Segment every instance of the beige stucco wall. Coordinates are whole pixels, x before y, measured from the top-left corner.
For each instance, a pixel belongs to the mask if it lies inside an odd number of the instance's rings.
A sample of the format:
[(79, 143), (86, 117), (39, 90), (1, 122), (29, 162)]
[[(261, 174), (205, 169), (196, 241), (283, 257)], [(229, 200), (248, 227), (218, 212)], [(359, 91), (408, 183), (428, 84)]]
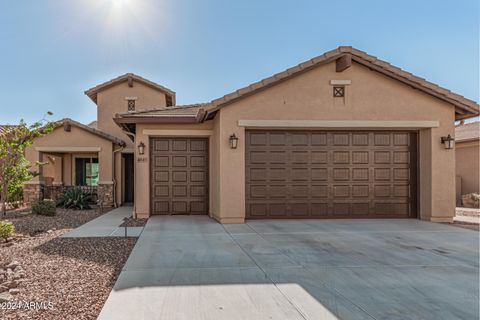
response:
[[(423, 219), (439, 221), (451, 221), (455, 210), (455, 154), (453, 150), (445, 150), (440, 142), (441, 136), (454, 133), (454, 108), (439, 100), (366, 68), (356, 64), (341, 73), (335, 72), (335, 64), (331, 63), (317, 68), (225, 107), (218, 114), (219, 119), (215, 130), (220, 149), (219, 188), (220, 206), (216, 216), (223, 222), (242, 222), (245, 215), (245, 128), (238, 126), (238, 120), (250, 120), (254, 119), (273, 120), (413, 120), (439, 121), (440, 127), (421, 130), (419, 139), (420, 165), (419, 176), (420, 201), (419, 216)], [(353, 81), (346, 89), (346, 99), (332, 98), (332, 87), (329, 82), (333, 79)], [(228, 138), (233, 132), (240, 138), (237, 150), (229, 149)]]
[(114, 123), (113, 119), (116, 113), (121, 113), (128, 112), (127, 107), (127, 102), (126, 97), (136, 97), (136, 111), (147, 109), (162, 107), (166, 107), (166, 98), (165, 94), (141, 83), (134, 81), (133, 83), (133, 87), (129, 87), (127, 82), (123, 82), (102, 91), (97, 94), (97, 113), (98, 129), (115, 136), (123, 140), (127, 143), (127, 148), (133, 148), (133, 142), (122, 132), (121, 128)]
[(456, 143), (456, 174), (461, 177), (460, 194), (476, 193), (480, 193), (480, 172), (479, 168), (480, 164), (480, 140), (466, 142)]
[[(213, 216), (215, 210), (218, 202), (218, 193), (211, 191), (218, 189), (215, 177), (220, 172), (216, 166), (218, 162), (218, 152), (212, 137), (213, 122), (198, 124), (175, 125), (175, 124), (166, 125), (144, 124), (137, 124), (135, 140), (135, 146), (142, 142), (146, 145), (144, 155), (139, 155), (136, 147), (134, 151), (135, 153), (134, 159), (135, 163), (135, 206), (134, 211), (139, 218), (150, 216), (150, 170), (149, 147), (149, 139), (152, 137), (162, 136), (167, 137), (209, 137), (209, 168), (210, 172), (209, 181), (209, 203), (210, 215)], [(144, 130), (161, 130), (154, 132), (146, 133)]]
[[(63, 174), (64, 184), (71, 185), (73, 180), (73, 175), (74, 169), (71, 167), (74, 162), (73, 158), (76, 156), (96, 156), (98, 153), (99, 163), (99, 182), (112, 183), (112, 153), (113, 143), (77, 127), (71, 126), (71, 132), (65, 132), (61, 126), (48, 135), (36, 139), (32, 145), (26, 149), (25, 155), (28, 161), (34, 165), (36, 161), (45, 161), (46, 157), (34, 148), (57, 148), (59, 151), (57, 157), (63, 157)], [(96, 147), (100, 149), (97, 153), (77, 151), (62, 154), (62, 148), (91, 148)], [(47, 168), (47, 173), (50, 177), (55, 168)], [(37, 177), (32, 180), (37, 181), (41, 180), (41, 177)], [(52, 152), (45, 152), (45, 154), (52, 154)], [(60, 166), (60, 161), (55, 164)], [(59, 177), (57, 175), (53, 174), (53, 176)]]

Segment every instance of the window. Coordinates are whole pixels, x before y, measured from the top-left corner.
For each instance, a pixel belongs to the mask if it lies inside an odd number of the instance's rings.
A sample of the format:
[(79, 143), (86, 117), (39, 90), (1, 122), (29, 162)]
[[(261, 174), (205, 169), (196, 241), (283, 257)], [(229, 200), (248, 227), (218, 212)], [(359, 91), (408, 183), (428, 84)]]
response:
[(135, 111), (135, 100), (131, 99), (129, 99), (128, 101), (127, 99), (128, 107), (128, 112), (132, 112)]
[(78, 186), (98, 186), (99, 170), (98, 158), (75, 158), (75, 184)]
[(343, 86), (334, 86), (333, 89), (333, 96), (336, 97), (344, 97), (345, 93), (345, 87)]

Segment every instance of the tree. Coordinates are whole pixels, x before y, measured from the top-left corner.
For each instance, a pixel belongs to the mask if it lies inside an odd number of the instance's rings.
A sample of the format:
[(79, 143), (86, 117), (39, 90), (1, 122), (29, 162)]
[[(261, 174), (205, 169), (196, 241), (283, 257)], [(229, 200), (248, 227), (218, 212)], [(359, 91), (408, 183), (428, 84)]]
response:
[[(22, 119), (18, 125), (11, 125), (3, 126), (0, 132), (0, 200), (2, 204), (2, 213), (6, 216), (6, 204), (8, 200), (9, 190), (15, 189), (15, 186), (22, 185), (33, 177), (38, 175), (38, 171), (31, 171), (31, 164), (25, 159), (25, 149), (32, 144), (35, 139), (49, 133), (58, 126), (58, 122), (48, 122), (45, 118), (28, 126)], [(43, 164), (38, 162), (34, 165), (38, 167)], [(51, 117), (52, 112), (46, 113)]]

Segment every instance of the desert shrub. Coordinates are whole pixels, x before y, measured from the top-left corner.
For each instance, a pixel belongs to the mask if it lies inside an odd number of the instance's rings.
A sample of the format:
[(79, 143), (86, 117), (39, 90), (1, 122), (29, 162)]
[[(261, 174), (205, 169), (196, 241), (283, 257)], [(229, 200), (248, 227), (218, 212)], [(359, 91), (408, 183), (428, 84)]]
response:
[(49, 199), (44, 199), (32, 204), (32, 212), (35, 214), (47, 216), (54, 216), (56, 213), (56, 208), (55, 203), (53, 200)]
[(5, 239), (12, 235), (15, 229), (13, 223), (12, 223), (8, 221), (0, 221), (0, 239)]
[(476, 193), (471, 193), (462, 196), (462, 202), (464, 206), (464, 207), (475, 208), (479, 208), (480, 206), (480, 195)]
[(90, 194), (77, 187), (73, 187), (66, 190), (58, 196), (57, 206), (67, 209), (75, 209), (79, 210), (90, 209), (90, 205), (92, 198)]

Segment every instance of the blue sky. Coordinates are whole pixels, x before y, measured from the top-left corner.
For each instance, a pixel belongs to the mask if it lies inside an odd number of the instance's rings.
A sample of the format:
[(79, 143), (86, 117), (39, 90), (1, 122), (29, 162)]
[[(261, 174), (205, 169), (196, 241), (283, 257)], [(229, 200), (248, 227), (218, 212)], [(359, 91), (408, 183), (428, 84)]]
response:
[(182, 104), (208, 101), (275, 73), (341, 45), (351, 45), (476, 101), (479, 99), (479, 0), (409, 0), (319, 1), (243, 0), (235, 1), (213, 0), (7, 0), (0, 2), (0, 63), (1, 123), (14, 123), (23, 118), (28, 122), (40, 119), (48, 111), (54, 112), (54, 119), (70, 117), (87, 124), (96, 118), (96, 106), (82, 93), (88, 88), (126, 72), (133, 72), (159, 83), (177, 92), (177, 103)]

